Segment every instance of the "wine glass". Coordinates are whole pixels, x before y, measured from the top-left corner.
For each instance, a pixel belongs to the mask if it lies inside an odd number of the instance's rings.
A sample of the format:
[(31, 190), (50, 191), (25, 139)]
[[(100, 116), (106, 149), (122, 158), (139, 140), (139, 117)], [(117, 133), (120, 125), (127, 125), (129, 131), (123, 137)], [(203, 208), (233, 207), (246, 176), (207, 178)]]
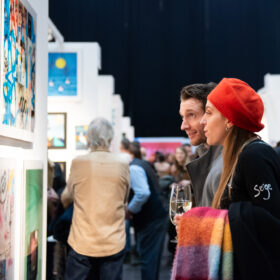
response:
[[(169, 213), (170, 219), (173, 225), (177, 226), (176, 225), (174, 221), (175, 215), (180, 214), (182, 214), (188, 211), (192, 208), (192, 194), (190, 184), (183, 184), (185, 185), (179, 184), (173, 184), (172, 187), (170, 198), (170, 202)], [(177, 241), (177, 237), (176, 235), (176, 239), (169, 241), (176, 243)]]

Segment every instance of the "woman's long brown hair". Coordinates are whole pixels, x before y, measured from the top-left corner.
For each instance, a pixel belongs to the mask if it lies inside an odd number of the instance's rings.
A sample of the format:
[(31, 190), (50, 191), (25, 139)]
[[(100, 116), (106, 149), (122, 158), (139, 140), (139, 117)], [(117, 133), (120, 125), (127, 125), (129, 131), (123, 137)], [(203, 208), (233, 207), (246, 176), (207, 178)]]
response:
[(214, 197), (212, 204), (212, 208), (220, 208), (221, 199), (228, 183), (230, 179), (233, 175), (238, 159), (240, 153), (243, 145), (248, 139), (252, 138), (255, 134), (239, 127), (233, 126), (229, 131), (225, 139), (223, 147), (223, 168), (219, 186)]

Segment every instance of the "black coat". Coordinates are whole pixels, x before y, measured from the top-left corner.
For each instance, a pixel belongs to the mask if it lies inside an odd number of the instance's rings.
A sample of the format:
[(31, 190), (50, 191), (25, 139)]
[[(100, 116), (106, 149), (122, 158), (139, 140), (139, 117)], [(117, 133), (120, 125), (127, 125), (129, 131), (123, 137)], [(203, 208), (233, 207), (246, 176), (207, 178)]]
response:
[(257, 140), (247, 145), (240, 154), (238, 160), (233, 179), (231, 193), (231, 198), (228, 194), (228, 188), (226, 188), (221, 203), (221, 208), (228, 209), (231, 203), (241, 201), (250, 201), (253, 205), (265, 208), (267, 210), (274, 216), (280, 219), (280, 160), (273, 148), (261, 140)]
[(280, 280), (280, 220), (274, 216), (268, 211), (261, 207), (254, 206), (251, 202), (237, 202), (231, 204), (229, 210), (229, 219), (234, 251), (234, 279), (241, 280), (261, 280), (265, 279), (270, 280)]

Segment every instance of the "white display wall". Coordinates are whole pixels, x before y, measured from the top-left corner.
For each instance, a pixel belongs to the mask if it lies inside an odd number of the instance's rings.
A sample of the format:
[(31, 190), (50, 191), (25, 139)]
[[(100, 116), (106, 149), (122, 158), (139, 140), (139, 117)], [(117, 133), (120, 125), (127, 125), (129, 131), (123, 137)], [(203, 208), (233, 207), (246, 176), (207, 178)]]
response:
[(122, 137), (122, 132), (121, 123), (123, 115), (124, 110), (123, 107), (123, 103), (121, 98), (119, 94), (116, 94), (112, 96), (112, 102), (113, 106), (112, 107), (112, 123), (114, 130), (114, 138), (112, 142), (112, 150), (115, 152), (119, 152), (120, 150), (120, 144)]
[(131, 139), (129, 140), (134, 141), (135, 135), (135, 130), (134, 126), (131, 125), (129, 128), (128, 135), (128, 139)]
[(98, 79), (99, 81), (98, 72), (101, 66), (100, 55), (101, 50), (97, 43), (64, 43), (61, 46), (53, 43), (49, 45), (49, 52), (73, 52), (78, 53), (77, 69), (78, 85), (78, 97), (48, 97), (48, 113), (66, 113), (66, 148), (62, 149), (48, 149), (48, 155), (51, 160), (55, 162), (66, 162), (66, 174), (68, 177), (71, 162), (73, 158), (80, 154), (86, 153), (88, 150), (77, 150), (75, 136), (77, 126), (84, 126), (89, 124), (91, 120), (92, 120), (98, 116), (100, 110), (98, 106)]
[(113, 95), (114, 91), (114, 80), (113, 76), (107, 75), (101, 75), (97, 77), (98, 89), (98, 97), (97, 101), (98, 107), (98, 111), (97, 115), (100, 117), (103, 117), (110, 121), (112, 120)]
[[(10, 280), (26, 279), (26, 253), (28, 250), (25, 243), (32, 240), (27, 240), (26, 236), (28, 213), (26, 216), (26, 194), (31, 186), (26, 184), (26, 178), (27, 163), (36, 165), (35, 170), (39, 170), (41, 175), (40, 190), (38, 197), (40, 200), (40, 214), (37, 218), (41, 221), (41, 226), (33, 239), (40, 249), (37, 251), (38, 263), (38, 268), (37, 279), (45, 279), (46, 269), (46, 229), (47, 207), (47, 117), (47, 92), (48, 46), (47, 38), (48, 30), (48, 1), (42, 1), (30, 0), (17, 2), (25, 8), (31, 15), (34, 22), (34, 30), (35, 38), (32, 38), (35, 49), (31, 58), (26, 49), (23, 57), (27, 61), (31, 59), (35, 66), (32, 73), (35, 78), (35, 83), (31, 85), (35, 97), (30, 101), (27, 96), (27, 102), (34, 102), (34, 112), (35, 114), (34, 121), (32, 116), (31, 126), (35, 128), (30, 131), (29, 136), (25, 138), (24, 128), (21, 129), (22, 133), (3, 134), (4, 129), (1, 126), (0, 135), (0, 157), (1, 180), (6, 178), (7, 186), (12, 187), (5, 190), (10, 191), (11, 198), (9, 207), (11, 216), (8, 224), (14, 225), (6, 232), (12, 236), (10, 245), (11, 250), (7, 266), (13, 264), (12, 272), (9, 270), (4, 278)], [(17, 76), (16, 83), (21, 84), (25, 81), (27, 75), (32, 75), (29, 71), (21, 74), (21, 77)], [(2, 60), (4, 55), (3, 50), (3, 38), (2, 38), (0, 51)], [(0, 19), (4, 12), (4, 1), (0, 1), (2, 5)], [(25, 43), (26, 48), (31, 44), (31, 40)], [(3, 83), (1, 89), (1, 98), (3, 98)], [(3, 26), (1, 22), (1, 30), (0, 34), (3, 34)], [(1, 227), (0, 236), (4, 232)], [(0, 250), (4, 249), (1, 242)], [(3, 215), (2, 208), (0, 215)], [(4, 71), (3, 66), (0, 71)]]
[(126, 135), (125, 136), (128, 140), (133, 141), (134, 139), (134, 127), (131, 125), (131, 121), (130, 117), (122, 117), (121, 122), (121, 127), (122, 135)]
[(280, 119), (280, 75), (276, 75), (266, 74), (264, 78), (264, 87), (258, 91), (264, 102), (265, 110), (264, 116), (262, 121), (265, 125), (265, 128), (259, 133), (263, 140), (269, 143), (274, 146), (280, 139), (280, 131), (279, 127)]

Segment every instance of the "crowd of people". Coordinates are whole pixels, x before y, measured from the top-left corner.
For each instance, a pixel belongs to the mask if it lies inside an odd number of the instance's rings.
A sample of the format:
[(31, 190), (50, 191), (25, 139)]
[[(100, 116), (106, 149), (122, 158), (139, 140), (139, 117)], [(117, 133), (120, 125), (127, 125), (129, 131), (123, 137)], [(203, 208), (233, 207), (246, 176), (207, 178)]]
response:
[[(238, 79), (224, 78), (220, 83), (194, 84), (184, 87), (181, 91), (180, 114), (182, 118), (181, 130), (185, 131), (191, 143), (177, 148), (175, 154), (166, 155), (158, 151), (152, 162), (145, 159), (139, 142), (131, 142), (124, 138), (121, 143), (120, 154), (110, 153), (110, 145), (114, 132), (111, 124), (103, 118), (94, 119), (88, 127), (87, 139), (90, 153), (76, 158), (72, 161), (70, 173), (67, 183), (60, 179), (60, 173), (56, 172), (53, 187), (50, 183), (50, 211), (48, 230), (58, 242), (54, 250), (55, 260), (59, 259), (65, 270), (52, 268), (52, 279), (89, 279), (114, 280), (122, 279), (122, 266), (125, 259), (132, 251), (130, 236), (130, 228), (134, 228), (136, 248), (143, 280), (158, 280), (160, 265), (166, 232), (169, 236), (168, 249), (174, 260), (171, 279), (280, 279), (280, 242), (278, 237), (280, 230), (280, 160), (276, 150), (262, 140), (256, 133), (263, 128), (262, 120), (264, 105), (258, 94), (246, 83)], [(193, 208), (182, 215), (175, 216), (176, 228), (169, 220), (168, 215), (170, 191), (173, 184), (191, 185), (193, 195), (192, 202)], [(178, 244), (169, 242), (178, 234)], [(57, 197), (52, 195), (54, 190), (58, 193)], [(220, 232), (223, 238), (215, 238)]]

